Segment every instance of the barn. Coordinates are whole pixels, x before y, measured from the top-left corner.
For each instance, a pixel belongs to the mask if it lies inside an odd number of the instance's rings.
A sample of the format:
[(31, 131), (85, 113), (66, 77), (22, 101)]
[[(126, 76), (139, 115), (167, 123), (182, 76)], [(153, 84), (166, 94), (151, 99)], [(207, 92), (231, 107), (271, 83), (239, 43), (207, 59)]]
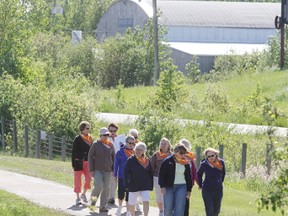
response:
[[(198, 57), (201, 72), (206, 72), (212, 69), (215, 57), (220, 55), (233, 54), (239, 55), (265, 49), (269, 38), (276, 34), (274, 23), (275, 16), (281, 14), (281, 3), (261, 3), (239, 2), (230, 2), (175, 0), (157, 0), (157, 5), (160, 15), (158, 23), (167, 27), (167, 32), (165, 37), (172, 50), (172, 57), (179, 70), (185, 73), (185, 66), (191, 59), (193, 55)], [(100, 41), (106, 38), (115, 36), (117, 33), (124, 34), (127, 28), (143, 27), (149, 18), (152, 18), (153, 14), (152, 0), (119, 0), (110, 6), (98, 23), (96, 33), (96, 38)]]

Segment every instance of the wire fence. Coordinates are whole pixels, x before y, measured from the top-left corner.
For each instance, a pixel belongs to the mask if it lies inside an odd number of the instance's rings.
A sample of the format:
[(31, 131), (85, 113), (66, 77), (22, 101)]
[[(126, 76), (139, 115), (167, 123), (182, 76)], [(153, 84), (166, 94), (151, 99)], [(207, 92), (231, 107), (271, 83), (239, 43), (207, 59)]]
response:
[(54, 159), (59, 159), (65, 161), (71, 158), (73, 141), (72, 139), (65, 136), (59, 137), (55, 136), (54, 133), (48, 132), (38, 129), (31, 128), (27, 125), (23, 125), (17, 124), (16, 120), (6, 120), (1, 116), (1, 123), (0, 146), (3, 151), (22, 156), (26, 157), (30, 157), (53, 160)]

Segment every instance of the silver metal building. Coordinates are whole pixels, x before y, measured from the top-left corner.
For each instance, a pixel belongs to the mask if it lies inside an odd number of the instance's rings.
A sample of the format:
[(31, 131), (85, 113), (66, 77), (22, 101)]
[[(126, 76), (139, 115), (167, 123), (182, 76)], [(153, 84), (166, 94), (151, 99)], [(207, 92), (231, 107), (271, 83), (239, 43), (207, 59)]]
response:
[[(227, 54), (239, 54), (248, 53), (265, 49), (268, 39), (276, 33), (274, 25), (274, 20), (275, 16), (280, 14), (281, 8), (280, 3), (259, 3), (237, 2), (230, 2), (175, 0), (157, 0), (158, 9), (160, 12), (159, 24), (166, 26), (168, 30), (165, 36), (172, 50), (172, 58), (180, 71), (185, 72), (185, 65), (190, 61), (192, 56), (196, 54), (202, 72), (208, 71), (213, 67), (213, 63), (216, 56)], [(153, 16), (152, 0), (120, 0), (112, 4), (101, 19), (97, 26), (97, 39), (101, 41), (107, 37), (115, 36), (118, 33), (124, 34), (127, 28), (143, 27), (149, 18)]]

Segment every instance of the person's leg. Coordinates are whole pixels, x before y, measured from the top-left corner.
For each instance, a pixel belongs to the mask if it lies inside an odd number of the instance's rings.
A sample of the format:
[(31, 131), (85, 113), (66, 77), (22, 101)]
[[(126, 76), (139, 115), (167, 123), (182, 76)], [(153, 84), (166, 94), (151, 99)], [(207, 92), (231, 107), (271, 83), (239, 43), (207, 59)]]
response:
[(82, 172), (83, 171), (74, 171), (74, 191), (76, 194), (76, 205), (82, 204), (81, 203), (80, 196), (82, 184), (82, 178), (81, 180)]
[(85, 178), (84, 181), (84, 190), (83, 194), (85, 194), (88, 189), (91, 189), (91, 181), (92, 179), (89, 169), (88, 161), (84, 161), (83, 164), (83, 173)]
[(129, 192), (128, 205), (129, 203), (129, 209), (131, 216), (135, 216), (135, 204), (137, 203), (137, 199), (140, 194), (139, 192)]
[(189, 216), (190, 200), (191, 199), (187, 199), (186, 197), (186, 200), (185, 207), (184, 216)]
[(147, 190), (145, 191), (140, 191), (140, 195), (142, 199), (143, 204), (143, 208), (144, 216), (148, 216), (149, 208), (149, 191)]
[(223, 195), (223, 190), (220, 190), (214, 193), (214, 216), (218, 216), (220, 213), (221, 204)]
[(204, 202), (206, 214), (206, 216), (214, 216), (214, 205), (213, 196), (210, 191), (206, 189), (202, 189), (202, 197)]
[(118, 179), (118, 198), (119, 206), (122, 206), (122, 202), (123, 202), (125, 196), (125, 192), (124, 183), (123, 179)]
[(94, 187), (91, 193), (91, 200), (95, 200), (93, 201), (92, 202), (92, 206), (93, 204), (95, 205), (97, 201), (97, 199), (98, 199), (103, 186), (103, 179), (102, 175), (103, 176), (102, 172), (101, 172), (97, 170), (95, 170), (94, 173)]
[(161, 213), (163, 212), (163, 206), (164, 202), (163, 195), (161, 192), (160, 185), (159, 187), (158, 181), (158, 177), (154, 176), (153, 181), (154, 179), (154, 186), (156, 194), (156, 199), (160, 214)]
[(82, 171), (74, 171), (74, 192), (77, 194), (81, 193), (82, 181), (81, 182)]
[(114, 204), (115, 202), (115, 197), (117, 185), (116, 179), (112, 176), (114, 176), (114, 172), (111, 172), (111, 175), (109, 189), (109, 202), (110, 204)]
[(185, 210), (186, 196), (186, 184), (181, 184), (179, 185), (174, 185), (175, 189), (174, 200), (174, 215), (184, 215)]
[(88, 161), (84, 161), (83, 164), (83, 173), (85, 178), (84, 179), (84, 187), (83, 191), (81, 195), (81, 199), (85, 202), (88, 202), (86, 195), (87, 190), (90, 189), (91, 189), (91, 181), (92, 179), (89, 169)]
[(111, 174), (111, 172), (101, 172), (103, 173), (102, 176), (103, 186), (101, 195), (100, 200), (100, 208), (106, 207), (106, 206), (108, 203), (109, 193), (109, 189)]
[(166, 193), (164, 195), (164, 215), (166, 216), (170, 216), (174, 215), (172, 213), (174, 206), (174, 188), (172, 187), (166, 187)]

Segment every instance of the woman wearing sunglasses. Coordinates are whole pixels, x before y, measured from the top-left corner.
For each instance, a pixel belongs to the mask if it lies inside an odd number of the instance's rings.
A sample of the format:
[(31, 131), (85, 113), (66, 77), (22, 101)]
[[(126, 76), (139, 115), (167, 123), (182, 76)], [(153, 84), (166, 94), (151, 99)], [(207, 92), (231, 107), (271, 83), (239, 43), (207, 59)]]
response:
[[(72, 153), (72, 166), (74, 170), (74, 191), (76, 194), (76, 205), (78, 205), (82, 204), (82, 201), (86, 203), (88, 202), (86, 195), (87, 190), (91, 188), (90, 184), (91, 182), (91, 176), (89, 171), (88, 162), (88, 153), (92, 144), (93, 141), (91, 136), (89, 132), (91, 127), (90, 123), (86, 121), (83, 121), (78, 125), (80, 133), (76, 136), (73, 142)], [(84, 183), (84, 188), (82, 193), (80, 197), (80, 195), (82, 187), (82, 178), (83, 174), (85, 178)]]
[[(225, 164), (223, 160), (219, 158), (219, 151), (213, 148), (207, 148), (204, 152), (206, 159), (202, 160), (198, 171), (197, 172), (197, 176), (199, 187), (202, 191), (202, 196), (205, 206), (206, 216), (218, 216), (220, 212), (221, 203), (223, 195), (223, 188), (222, 184), (224, 180), (225, 176)], [(205, 175), (205, 180), (202, 179), (204, 173)]]

